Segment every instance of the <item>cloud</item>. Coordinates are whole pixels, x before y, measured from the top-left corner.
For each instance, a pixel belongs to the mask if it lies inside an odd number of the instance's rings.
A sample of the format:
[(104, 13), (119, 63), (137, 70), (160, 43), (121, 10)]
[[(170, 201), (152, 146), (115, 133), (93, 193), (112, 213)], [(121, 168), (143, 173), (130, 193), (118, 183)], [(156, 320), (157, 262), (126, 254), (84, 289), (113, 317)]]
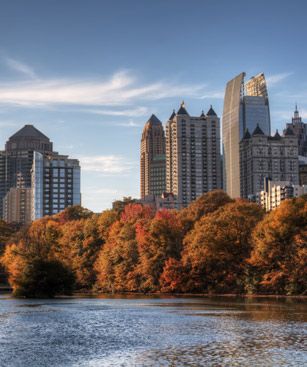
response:
[[(0, 89), (0, 103), (33, 107), (38, 106), (62, 105), (97, 106), (117, 106), (128, 105), (140, 101), (156, 100), (174, 97), (193, 97), (197, 98), (204, 94), (204, 85), (182, 85), (177, 83), (165, 81), (141, 85), (140, 81), (130, 72), (126, 71), (122, 71), (114, 74), (106, 80), (52, 79), (34, 79), (30, 81), (2, 83)], [(121, 111), (103, 110), (100, 113), (107, 114), (119, 115)], [(144, 113), (144, 108), (142, 107), (132, 112)]]
[(135, 108), (127, 109), (123, 110), (107, 109), (91, 109), (85, 110), (85, 112), (89, 112), (94, 114), (103, 115), (117, 116), (134, 117), (144, 116), (144, 115), (148, 114), (148, 108), (146, 107), (137, 107)]
[(201, 99), (223, 99), (224, 97), (224, 92), (225, 94), (224, 90), (220, 90), (222, 91), (215, 91), (211, 93), (209, 92), (205, 94), (198, 98)]
[(267, 83), (270, 87), (282, 81), (292, 75), (293, 75), (293, 72), (285, 72), (283, 73), (282, 73), (270, 75), (267, 77), (266, 78)]
[(32, 68), (27, 65), (26, 64), (14, 59), (10, 58), (5, 58), (5, 62), (6, 64), (11, 70), (16, 71), (22, 74), (27, 77), (34, 79), (37, 77), (36, 74)]
[(86, 171), (100, 173), (106, 175), (115, 175), (128, 173), (136, 165), (132, 162), (128, 161), (124, 157), (117, 155), (102, 155), (100, 156), (80, 156), (79, 158), (82, 170), (82, 171)]

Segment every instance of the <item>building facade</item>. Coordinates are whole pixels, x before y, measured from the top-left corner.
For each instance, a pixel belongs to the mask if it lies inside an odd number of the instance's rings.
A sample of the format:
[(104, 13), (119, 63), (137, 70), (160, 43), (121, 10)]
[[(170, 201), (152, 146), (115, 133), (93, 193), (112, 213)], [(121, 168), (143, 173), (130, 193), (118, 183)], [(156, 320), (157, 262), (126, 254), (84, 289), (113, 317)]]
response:
[(307, 186), (303, 185), (294, 185), (288, 181), (273, 181), (267, 178), (264, 183), (264, 189), (259, 193), (258, 198), (258, 202), (266, 211), (270, 211), (276, 209), (284, 200), (289, 199), (307, 194)]
[(251, 135), (247, 129), (243, 138), (240, 143), (240, 187), (241, 189), (240, 196), (244, 198), (253, 198), (255, 195), (263, 190), (264, 179), (269, 178), (275, 181), (287, 181), (295, 185), (299, 184), (298, 144), (297, 139), (290, 130), (285, 131), (284, 136), (280, 136), (278, 132), (272, 137), (265, 134), (258, 125)]
[(222, 131), (223, 137), (223, 155), (224, 167), (223, 174), (224, 190), (233, 198), (240, 197), (240, 142), (243, 137), (245, 130), (254, 131), (258, 123), (264, 134), (270, 135), (270, 118), (268, 94), (265, 78), (262, 72), (245, 83), (244, 81), (245, 73), (241, 73), (233, 79), (228, 82), (226, 87), (224, 103)]
[[(53, 151), (53, 145), (49, 138), (43, 134), (32, 125), (26, 125), (21, 129), (8, 139), (4, 151), (0, 152), (0, 211), (2, 218), (10, 222), (27, 223), (31, 220), (37, 219), (45, 215), (54, 214), (62, 210), (67, 206), (81, 203), (80, 192), (80, 168), (78, 160), (71, 160), (66, 156), (62, 156)], [(53, 191), (53, 176), (51, 173), (51, 183), (48, 173), (50, 161), (63, 162), (66, 172), (62, 181), (62, 171), (58, 169), (56, 173), (60, 174), (56, 180), (58, 192)], [(46, 192), (49, 191), (49, 208), (46, 203)], [(64, 188), (64, 203), (61, 195)], [(73, 179), (70, 182), (70, 173)], [(69, 196), (73, 194), (71, 201)], [(75, 191), (70, 194), (71, 189)]]
[(69, 159), (68, 156), (60, 155), (56, 153), (44, 155), (35, 151), (32, 170), (32, 196), (31, 217), (33, 221), (46, 215), (53, 215), (63, 210), (67, 207), (81, 204), (80, 183), (80, 170), (79, 161), (75, 159)]
[(161, 121), (154, 115), (152, 115), (145, 125), (143, 131), (141, 141), (140, 171), (140, 183), (141, 185), (140, 190), (142, 199), (149, 195), (161, 196), (166, 187), (166, 171), (165, 148), (165, 136), (163, 127)]
[(202, 112), (201, 116), (197, 117), (190, 116), (185, 107), (184, 103), (182, 103), (177, 113), (173, 112), (168, 121), (166, 127), (166, 191), (174, 194), (178, 208), (186, 207), (189, 203), (208, 191), (221, 188), (221, 165), (220, 142), (220, 120), (212, 108), (210, 108), (206, 115)]

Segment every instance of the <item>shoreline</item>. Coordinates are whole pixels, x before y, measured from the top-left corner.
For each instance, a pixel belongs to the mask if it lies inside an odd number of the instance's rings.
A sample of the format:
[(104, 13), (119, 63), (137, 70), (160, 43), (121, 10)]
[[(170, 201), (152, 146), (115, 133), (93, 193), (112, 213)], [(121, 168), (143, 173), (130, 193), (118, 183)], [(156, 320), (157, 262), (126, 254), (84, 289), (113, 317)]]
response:
[(176, 298), (238, 298), (285, 298), (289, 299), (293, 298), (306, 299), (307, 301), (307, 295), (287, 295), (265, 294), (220, 294), (198, 293), (162, 293), (160, 292), (156, 293), (128, 292), (110, 293), (80, 292), (74, 292), (72, 297), (106, 297), (115, 298), (135, 297), (139, 297)]
[[(53, 298), (73, 298), (77, 297), (84, 298), (134, 298), (148, 298), (146, 297), (154, 298), (230, 298), (228, 299), (241, 298), (251, 299), (258, 298), (281, 299), (296, 299), (307, 300), (307, 295), (296, 295), (262, 294), (237, 294), (233, 293), (229, 294), (228, 293), (224, 294), (200, 293), (163, 293), (159, 292), (155, 293), (147, 292), (149, 293), (139, 292), (120, 292), (116, 293), (96, 292), (75, 292), (71, 295), (60, 295)], [(8, 286), (0, 287), (0, 294), (12, 294), (12, 288)]]

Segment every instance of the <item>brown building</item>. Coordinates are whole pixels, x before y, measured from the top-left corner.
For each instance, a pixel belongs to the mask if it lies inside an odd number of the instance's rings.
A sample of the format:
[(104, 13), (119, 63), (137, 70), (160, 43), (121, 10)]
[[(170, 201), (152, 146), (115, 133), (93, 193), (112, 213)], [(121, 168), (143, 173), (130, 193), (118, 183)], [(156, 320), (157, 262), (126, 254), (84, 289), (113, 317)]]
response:
[(140, 189), (141, 193), (141, 199), (143, 199), (149, 195), (161, 196), (165, 189), (165, 147), (165, 139), (164, 130), (161, 121), (154, 115), (152, 115), (145, 125), (143, 131), (141, 141), (140, 173), (141, 173), (140, 181), (141, 185)]
[(16, 223), (31, 224), (31, 188), (20, 188), (12, 188), (8, 191), (3, 200), (3, 218), (6, 222), (11, 223)]

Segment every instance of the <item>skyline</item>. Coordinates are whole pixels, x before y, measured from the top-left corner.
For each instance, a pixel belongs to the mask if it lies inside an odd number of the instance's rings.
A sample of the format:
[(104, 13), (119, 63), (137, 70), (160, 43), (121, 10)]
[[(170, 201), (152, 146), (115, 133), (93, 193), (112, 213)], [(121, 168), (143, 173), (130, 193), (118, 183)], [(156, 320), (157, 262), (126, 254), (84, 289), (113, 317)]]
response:
[[(142, 129), (152, 112), (165, 124), (173, 109), (178, 109), (182, 98), (190, 115), (198, 115), (212, 104), (219, 117), (222, 117), (224, 93), (227, 81), (243, 71), (250, 77), (264, 71), (267, 80), (271, 114), (272, 134), (278, 128), (280, 132), (291, 119), (296, 102), (303, 120), (307, 118), (307, 81), (304, 68), (305, 51), (302, 47), (307, 26), (304, 22), (304, 11), (307, 7), (304, 1), (279, 1), (277, 10), (273, 3), (257, 2), (257, 6), (240, 1), (230, 5), (224, 0), (218, 3), (195, 1), (191, 7), (183, 1), (170, 2), (156, 1), (155, 4), (133, 1), (134, 6), (118, 0), (110, 4), (92, 1), (91, 7), (80, 1), (47, 1), (42, 4), (38, 1), (16, 2), (3, 1), (0, 19), (0, 109), (1, 146), (15, 132), (28, 123), (33, 124), (53, 141), (55, 150), (80, 159), (82, 171), (82, 205), (97, 212), (111, 206), (113, 200), (126, 196), (139, 197), (139, 151)], [(260, 18), (250, 16), (260, 9), (264, 9)], [(260, 37), (254, 36), (256, 29)]]

